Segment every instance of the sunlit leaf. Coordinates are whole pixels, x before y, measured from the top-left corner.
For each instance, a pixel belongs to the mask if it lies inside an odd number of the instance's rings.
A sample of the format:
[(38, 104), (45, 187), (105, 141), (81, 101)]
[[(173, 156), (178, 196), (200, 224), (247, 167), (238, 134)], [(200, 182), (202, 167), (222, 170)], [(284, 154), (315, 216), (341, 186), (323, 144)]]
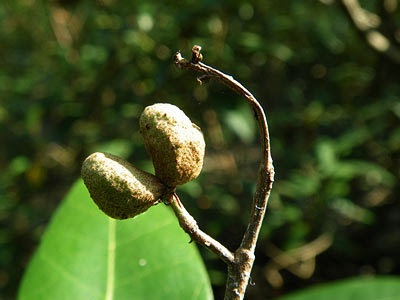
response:
[(23, 279), (20, 289), (18, 299), (92, 299), (119, 299), (213, 299), (208, 277), (201, 259), (194, 245), (189, 243), (189, 238), (178, 225), (176, 219), (166, 206), (161, 205), (151, 208), (148, 212), (130, 220), (118, 221), (105, 216), (92, 201), (83, 183), (79, 181), (73, 187), (52, 220), (37, 251), (34, 256)]
[(374, 278), (358, 278), (325, 284), (300, 291), (286, 296), (279, 300), (351, 300), (357, 299), (368, 300), (395, 300), (399, 298), (400, 292), (400, 277), (378, 277)]

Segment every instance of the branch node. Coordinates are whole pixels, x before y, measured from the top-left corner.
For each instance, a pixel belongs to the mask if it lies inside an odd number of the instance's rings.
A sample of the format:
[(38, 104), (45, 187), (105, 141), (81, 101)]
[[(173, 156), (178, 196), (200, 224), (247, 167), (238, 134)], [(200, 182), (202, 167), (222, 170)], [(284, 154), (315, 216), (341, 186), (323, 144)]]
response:
[(256, 209), (261, 211), (262, 209), (263, 211), (264, 207), (260, 207), (256, 205), (255, 207)]
[(201, 62), (203, 59), (203, 57), (201, 53), (200, 52), (202, 48), (202, 47), (198, 45), (194, 45), (192, 48), (192, 56), (191, 63), (196, 64), (199, 62)]
[(255, 286), (256, 284), (253, 280), (251, 276), (250, 275), (249, 282), (250, 286)]
[(204, 83), (208, 83), (210, 80), (211, 78), (212, 77), (206, 74), (203, 75), (197, 78), (197, 82), (201, 85)]
[(184, 65), (185, 65), (189, 62), (184, 58), (183, 58), (179, 50), (174, 56), (174, 62), (176, 66), (180, 69), (182, 69)]

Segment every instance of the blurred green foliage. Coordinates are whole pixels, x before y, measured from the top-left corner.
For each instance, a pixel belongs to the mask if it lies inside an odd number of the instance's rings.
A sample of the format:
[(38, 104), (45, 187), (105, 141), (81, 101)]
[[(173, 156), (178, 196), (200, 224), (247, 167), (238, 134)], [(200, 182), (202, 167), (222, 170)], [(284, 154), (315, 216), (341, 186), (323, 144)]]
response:
[(320, 300), (318, 299), (333, 300), (339, 299), (343, 300), (360, 299), (371, 300), (382, 299), (393, 300), (397, 299), (400, 291), (400, 281), (398, 277), (382, 276), (374, 278), (362, 278), (342, 280), (328, 284), (322, 284), (312, 288), (306, 289), (296, 293), (291, 294), (286, 297), (280, 298), (280, 300)]
[[(79, 173), (82, 160), (93, 151), (102, 150), (127, 158), (137, 167), (151, 172), (152, 167), (138, 132), (138, 117), (145, 106), (158, 102), (169, 102), (178, 106), (203, 130), (207, 144), (205, 168), (199, 179), (179, 189), (180, 197), (205, 230), (232, 249), (237, 248), (246, 225), (259, 159), (258, 133), (251, 111), (240, 97), (214, 82), (198, 87), (193, 73), (176, 69), (172, 63), (172, 55), (180, 49), (187, 58), (194, 43), (202, 45), (205, 62), (235, 77), (253, 92), (265, 108), (270, 126), (276, 180), (257, 250), (248, 299), (265, 299), (266, 295), (276, 296), (313, 283), (366, 274), (400, 274), (400, 205), (395, 196), (399, 194), (400, 158), (400, 102), (399, 65), (371, 49), (349, 20), (342, 7), (333, 1), (196, 1), (188, 0), (157, 2), (101, 0), (95, 1), (76, 0), (72, 1), (7, 0), (0, 3), (0, 290), (0, 299), (13, 299), (23, 271), (53, 211)], [(317, 257), (311, 278), (304, 281), (285, 269), (280, 271), (283, 281), (276, 285), (268, 281), (267, 268), (271, 258), (271, 244), (285, 252), (306, 245), (326, 232), (334, 237), (328, 249)], [(216, 298), (222, 298), (225, 266), (210, 253), (202, 252), (213, 282)], [(362, 5), (376, 13), (379, 1), (362, 1)], [(391, 16), (393, 21), (388, 28), (399, 24), (400, 13), (398, 8)]]

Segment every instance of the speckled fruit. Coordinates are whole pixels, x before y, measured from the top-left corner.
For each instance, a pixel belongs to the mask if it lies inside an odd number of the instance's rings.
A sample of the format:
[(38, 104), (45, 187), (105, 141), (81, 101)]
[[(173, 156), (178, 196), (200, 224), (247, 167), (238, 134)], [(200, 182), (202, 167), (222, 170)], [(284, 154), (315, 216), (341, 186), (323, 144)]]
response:
[(160, 103), (146, 107), (140, 118), (140, 129), (143, 136), (146, 149), (152, 159), (155, 169), (155, 175), (165, 184), (170, 187), (174, 187), (185, 183), (198, 177), (202, 169), (205, 150), (205, 143), (203, 135), (199, 127), (192, 123), (188, 117), (177, 107), (171, 104)]
[(131, 218), (139, 214), (144, 212), (156, 202), (164, 192), (166, 188), (154, 175), (147, 173), (136, 168), (126, 161), (116, 156), (110, 154), (97, 152), (91, 155), (84, 161), (81, 172), (83, 180), (89, 191), (92, 198), (101, 210), (109, 216), (116, 219), (122, 219)]

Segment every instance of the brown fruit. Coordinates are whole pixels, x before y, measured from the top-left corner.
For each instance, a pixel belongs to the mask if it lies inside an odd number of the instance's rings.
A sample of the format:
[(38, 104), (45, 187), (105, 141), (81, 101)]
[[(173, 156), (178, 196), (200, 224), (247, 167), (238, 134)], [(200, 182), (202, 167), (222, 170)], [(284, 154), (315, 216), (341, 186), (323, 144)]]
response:
[(203, 135), (199, 127), (192, 123), (188, 117), (177, 107), (173, 105), (164, 103), (160, 103), (146, 107), (140, 118), (140, 129), (144, 139), (144, 143), (147, 151), (151, 157), (155, 168), (155, 175), (165, 184), (170, 187), (174, 187), (185, 183), (198, 177), (202, 169), (205, 150), (205, 143)]
[(92, 198), (101, 210), (109, 216), (116, 219), (122, 219), (131, 218), (146, 211), (150, 207), (156, 203), (166, 189), (165, 185), (160, 182), (154, 175), (147, 173), (136, 168), (126, 161), (116, 156), (110, 154), (97, 152), (89, 156), (83, 163), (81, 172), (83, 180), (89, 191)]

